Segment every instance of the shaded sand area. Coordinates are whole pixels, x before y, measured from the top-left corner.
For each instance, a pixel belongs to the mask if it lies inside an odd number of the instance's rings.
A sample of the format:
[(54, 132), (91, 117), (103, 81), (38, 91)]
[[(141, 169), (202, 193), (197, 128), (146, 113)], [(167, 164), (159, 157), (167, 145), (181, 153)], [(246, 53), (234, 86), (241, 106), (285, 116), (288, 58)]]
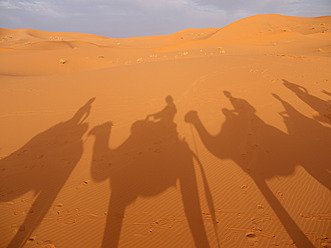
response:
[(331, 174), (331, 17), (304, 18), (275, 15), (257, 15), (236, 22), (223, 28), (189, 29), (165, 36), (115, 39), (86, 34), (56, 33), (26, 29), (14, 30), (0, 29), (0, 247), (88, 248), (95, 247), (142, 247), (146, 248), (193, 247), (331, 247)]

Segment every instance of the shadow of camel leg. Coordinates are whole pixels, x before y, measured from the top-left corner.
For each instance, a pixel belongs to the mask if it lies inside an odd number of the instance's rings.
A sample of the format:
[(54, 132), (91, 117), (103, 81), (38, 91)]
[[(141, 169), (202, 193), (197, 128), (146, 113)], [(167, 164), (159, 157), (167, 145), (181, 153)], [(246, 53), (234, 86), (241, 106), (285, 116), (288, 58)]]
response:
[(313, 244), (310, 241), (301, 230), (293, 220), (291, 217), (280, 203), (268, 186), (264, 180), (258, 179), (260, 180), (255, 180), (255, 182), (257, 186), (271, 207), (276, 214), (289, 235), (294, 242), (297, 247), (300, 248), (314, 248)]
[(193, 167), (186, 169), (185, 174), (180, 177), (180, 186), (183, 203), (184, 207), (184, 211), (195, 243), (195, 247), (200, 248), (206, 248), (210, 247), (204, 225), (202, 217), (197, 185), (195, 172)]
[(18, 231), (10, 243), (6, 248), (20, 248), (24, 246), (28, 238), (32, 235), (34, 231), (40, 224), (52, 205), (52, 204), (57, 196), (58, 192), (60, 191), (61, 187), (51, 191), (47, 190), (41, 191), (37, 198), (33, 203), (23, 223), (20, 228), (21, 231)]
[(112, 194), (110, 198), (109, 207), (107, 215), (106, 225), (104, 235), (103, 237), (102, 248), (114, 248), (118, 247), (120, 236), (121, 229), (123, 221), (126, 205), (124, 201), (123, 200), (123, 194), (122, 196), (120, 195)]

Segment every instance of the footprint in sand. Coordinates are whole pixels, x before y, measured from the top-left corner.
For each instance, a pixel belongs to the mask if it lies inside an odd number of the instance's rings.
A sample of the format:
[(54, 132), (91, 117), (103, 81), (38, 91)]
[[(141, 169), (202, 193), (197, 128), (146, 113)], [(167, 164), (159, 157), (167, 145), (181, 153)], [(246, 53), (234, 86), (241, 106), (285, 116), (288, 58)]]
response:
[(35, 241), (36, 240), (36, 236), (34, 236), (30, 237), (27, 241), (29, 243), (31, 243)]
[(247, 232), (249, 233), (246, 233), (246, 237), (248, 241), (249, 246), (255, 246), (258, 242), (257, 235), (256, 237), (255, 233), (251, 232)]
[(263, 211), (264, 209), (263, 205), (259, 204), (257, 206), (257, 210), (259, 211)]
[(89, 184), (90, 181), (88, 180), (86, 180), (82, 182), (77, 186), (76, 187), (77, 191), (78, 190), (84, 187)]

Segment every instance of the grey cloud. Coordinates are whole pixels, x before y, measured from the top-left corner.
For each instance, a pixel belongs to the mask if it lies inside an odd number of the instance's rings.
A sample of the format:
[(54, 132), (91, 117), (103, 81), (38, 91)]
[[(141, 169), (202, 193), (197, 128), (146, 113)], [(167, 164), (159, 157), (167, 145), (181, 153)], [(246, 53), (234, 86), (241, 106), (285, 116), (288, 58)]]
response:
[(269, 0), (249, 0), (251, 1), (243, 0), (192, 0), (200, 5), (205, 5), (227, 10), (229, 14), (232, 14), (240, 12), (244, 12), (252, 14), (267, 14), (271, 13), (288, 15), (292, 14), (300, 16), (307, 16), (326, 15), (330, 14), (331, 6), (331, 1), (329, 0)]
[(304, 16), (317, 15), (325, 15), (330, 4), (330, 0), (262, 0), (234, 0), (230, 1), (224, 0), (113, 0), (0, 0), (0, 26), (6, 28), (32, 28), (41, 30), (90, 33), (113, 37), (120, 37), (141, 36), (172, 33), (187, 28), (222, 27), (241, 18), (256, 14), (275, 13)]

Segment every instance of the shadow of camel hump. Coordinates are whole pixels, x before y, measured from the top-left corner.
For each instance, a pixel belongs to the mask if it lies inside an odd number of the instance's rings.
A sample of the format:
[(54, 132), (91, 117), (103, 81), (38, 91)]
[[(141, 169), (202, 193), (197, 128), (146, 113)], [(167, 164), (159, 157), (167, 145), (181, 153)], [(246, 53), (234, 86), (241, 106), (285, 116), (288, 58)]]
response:
[(257, 116), (255, 108), (244, 99), (233, 97), (230, 92), (225, 91), (224, 93), (231, 103), (234, 109), (222, 109), (225, 119), (218, 134), (214, 136), (210, 134), (200, 120), (196, 111), (191, 111), (186, 114), (185, 121), (193, 125), (197, 131), (205, 147), (215, 156), (221, 159), (232, 159), (244, 171), (252, 178), (262, 194), (276, 214), (286, 230), (298, 247), (314, 247), (308, 239), (293, 220), (272, 192), (265, 181), (273, 177), (291, 175), (294, 171), (295, 167), (298, 163), (298, 154), (295, 149), (297, 145), (296, 140), (278, 129), (267, 124)]
[(96, 181), (110, 179), (111, 195), (102, 245), (103, 248), (114, 247), (118, 248), (125, 210), (128, 205), (133, 202), (139, 197), (152, 197), (160, 194), (170, 187), (174, 187), (179, 181), (184, 210), (194, 241), (196, 247), (209, 247), (207, 236), (204, 226), (202, 217), (196, 176), (193, 161), (193, 154), (185, 141), (179, 139), (177, 134), (176, 125), (173, 121), (176, 111), (176, 107), (171, 96), (167, 96), (166, 101), (167, 105), (164, 109), (157, 113), (149, 115), (143, 120), (139, 120), (132, 124), (130, 136), (118, 147), (114, 149), (110, 149), (108, 144), (112, 127), (112, 123), (108, 122), (93, 128), (89, 134), (95, 136), (91, 168), (92, 176)]
[(83, 146), (82, 137), (88, 128), (88, 124), (83, 122), (90, 114), (91, 105), (95, 98), (91, 98), (86, 104), (82, 106), (70, 120), (60, 123), (37, 135), (21, 148), (7, 157), (0, 161), (0, 167), (3, 172), (0, 179), (0, 202), (12, 200), (24, 194), (29, 191), (33, 190), (35, 195), (37, 196), (32, 205), (20, 228), (8, 246), (8, 248), (14, 248), (23, 247), (26, 241), (32, 234), (39, 225), (50, 208), (58, 194), (73, 170), (81, 158), (83, 151)]

